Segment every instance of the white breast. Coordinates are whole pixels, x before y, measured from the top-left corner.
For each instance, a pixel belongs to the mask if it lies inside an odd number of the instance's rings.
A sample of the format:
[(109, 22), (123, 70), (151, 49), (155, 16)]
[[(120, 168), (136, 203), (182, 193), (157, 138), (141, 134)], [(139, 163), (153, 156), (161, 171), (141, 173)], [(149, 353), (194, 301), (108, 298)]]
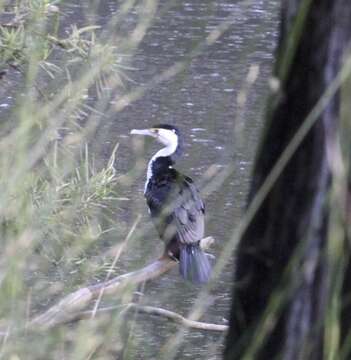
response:
[(147, 176), (146, 181), (144, 187), (144, 195), (146, 192), (148, 183), (151, 178), (153, 174), (152, 169), (153, 163), (157, 158), (162, 157), (166, 157), (172, 155), (176, 151), (178, 143), (178, 141), (174, 141), (165, 147), (159, 150), (151, 159), (148, 164), (147, 171)]

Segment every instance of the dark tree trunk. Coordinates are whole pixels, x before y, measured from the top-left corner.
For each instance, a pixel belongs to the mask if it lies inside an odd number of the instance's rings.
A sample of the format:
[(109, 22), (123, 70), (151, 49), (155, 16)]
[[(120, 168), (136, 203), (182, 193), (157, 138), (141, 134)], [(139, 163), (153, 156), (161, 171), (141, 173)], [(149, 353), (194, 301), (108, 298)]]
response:
[[(340, 110), (340, 93), (336, 92), (301, 143), (266, 197), (243, 236), (237, 250), (236, 285), (233, 294), (232, 310), (225, 354), (225, 359), (241, 359), (248, 353), (251, 359), (319, 359), (323, 358), (324, 332), (324, 321), (332, 283), (331, 268), (327, 260), (330, 190), (333, 179), (329, 150), (336, 143)], [(345, 53), (351, 38), (351, 0), (312, 0), (309, 7), (299, 11), (309, 1), (297, 0), (285, 0), (283, 4), (276, 74), (280, 81), (280, 92), (272, 97), (267, 115), (265, 134), (256, 159), (249, 199), (249, 205), (284, 150), (342, 67)], [(297, 20), (302, 24), (301, 38), (291, 32)], [(297, 41), (297, 48), (291, 53), (291, 63), (287, 53), (293, 41)], [(350, 290), (350, 285), (344, 285), (344, 289)]]

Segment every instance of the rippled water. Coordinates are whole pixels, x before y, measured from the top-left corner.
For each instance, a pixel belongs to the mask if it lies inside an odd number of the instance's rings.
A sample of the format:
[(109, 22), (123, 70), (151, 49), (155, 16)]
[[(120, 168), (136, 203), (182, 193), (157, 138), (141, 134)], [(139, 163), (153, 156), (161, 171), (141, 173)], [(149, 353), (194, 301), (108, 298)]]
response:
[[(128, 134), (131, 128), (143, 128), (158, 123), (169, 123), (178, 125), (185, 136), (186, 154), (176, 167), (199, 182), (203, 181), (203, 176), (211, 166), (214, 172), (209, 178), (213, 178), (230, 165), (235, 169), (222, 184), (215, 187), (206, 199), (207, 213), (206, 234), (214, 236), (217, 242), (213, 252), (218, 257), (224, 244), (229, 240), (242, 212), (249, 181), (249, 175), (262, 123), (262, 113), (268, 86), (267, 82), (270, 74), (276, 37), (278, 1), (267, 0), (248, 2), (218, 1), (214, 3), (191, 0), (173, 4), (158, 17), (135, 54), (132, 65), (138, 70), (130, 75), (137, 84), (143, 84), (176, 62), (185, 59), (190, 51), (224, 20), (233, 17), (234, 21), (230, 29), (211, 46), (192, 60), (185, 72), (151, 90), (143, 98), (103, 123), (95, 140), (102, 158), (108, 155), (116, 141), (120, 142), (118, 167), (122, 171), (128, 171), (136, 159)], [(144, 291), (144, 303), (156, 305), (185, 314), (191, 309), (199, 289), (183, 282), (175, 270), (169, 274), (147, 285)], [(139, 316), (139, 322), (134, 334), (139, 343), (137, 353), (139, 359), (156, 358), (164, 344), (171, 340), (176, 328), (162, 319)], [(177, 359), (219, 359), (222, 350), (223, 336), (216, 334), (190, 330), (181, 346)], [(222, 324), (228, 317), (233, 269), (233, 261), (226, 266), (208, 300), (211, 304), (202, 320)], [(152, 229), (137, 246), (131, 257), (144, 256), (149, 259), (155, 258), (155, 247), (159, 254), (162, 250), (162, 244), (158, 239), (156, 232)], [(125, 210), (131, 212), (130, 206), (143, 213), (142, 224), (150, 224), (143, 197), (144, 173), (132, 187), (132, 191), (126, 193), (132, 200)], [(259, 71), (257, 79), (248, 92), (244, 106), (238, 106), (238, 95), (247, 84), (246, 79), (251, 65), (258, 65)], [(100, 10), (101, 18), (96, 20), (103, 24), (109, 13), (115, 11), (114, 2)], [(144, 158), (149, 159), (156, 150), (158, 145), (146, 146)], [(125, 20), (127, 29), (129, 23), (136, 20), (131, 16)], [(241, 133), (235, 135), (235, 129)]]
[[(232, 1), (222, 0), (207, 2), (199, 0), (189, 0), (184, 2), (163, 3), (159, 13), (133, 58), (132, 65), (136, 70), (129, 75), (137, 85), (143, 84), (178, 61), (186, 59), (190, 51), (199, 44), (222, 22), (231, 17), (234, 23), (214, 44), (192, 59), (186, 71), (148, 91), (146, 95), (119, 113), (105, 118), (92, 144), (100, 161), (105, 162), (117, 141), (119, 145), (117, 169), (122, 173), (132, 169), (136, 156), (129, 134), (131, 129), (148, 127), (156, 123), (168, 123), (178, 125), (185, 138), (185, 155), (176, 167), (199, 183), (207, 183), (216, 179), (216, 175), (232, 167), (230, 175), (213, 186), (206, 196), (207, 217), (206, 234), (214, 236), (217, 241), (212, 253), (218, 257), (224, 244), (229, 241), (242, 213), (248, 188), (250, 171), (262, 123), (262, 117), (276, 42), (279, 0)], [(144, 303), (187, 314), (197, 296), (200, 289), (183, 282), (176, 270), (150, 283), (144, 288)], [(153, 359), (158, 357), (161, 348), (175, 333), (175, 326), (162, 319), (139, 316), (135, 334), (138, 344), (137, 359)], [(223, 348), (223, 337), (217, 334), (193, 330), (186, 335), (176, 359), (219, 359)], [(202, 320), (217, 323), (224, 323), (228, 318), (234, 261), (230, 261), (211, 292), (210, 305)], [(117, 10), (116, 1), (101, 1), (97, 16), (90, 13), (89, 2), (72, 2), (64, 7), (66, 27), (73, 23), (83, 26), (89, 23), (98, 23), (103, 27)], [(122, 206), (131, 225), (137, 213), (142, 212), (141, 228), (150, 223), (143, 196), (146, 170), (131, 186), (123, 188), (123, 195), (131, 200)], [(152, 228), (124, 259), (126, 263), (145, 257), (150, 260), (162, 252), (163, 245)], [(1, 93), (0, 114), (13, 104), (12, 92), (5, 95)], [(127, 31), (136, 22), (136, 14), (131, 13), (123, 21), (122, 30)], [(142, 156), (148, 160), (157, 149), (157, 145), (147, 145)], [(258, 70), (258, 76), (252, 86), (248, 86), (247, 77), (250, 70), (254, 73)], [(239, 95), (243, 90), (246, 96)]]
[[(258, 135), (262, 125), (262, 113), (268, 86), (267, 82), (270, 74), (276, 37), (278, 1), (255, 1), (245, 5), (241, 2), (218, 1), (214, 4), (193, 0), (175, 5), (163, 13), (155, 22), (136, 53), (133, 64), (138, 70), (131, 75), (137, 83), (142, 84), (177, 61), (182, 60), (197, 43), (202, 41), (215, 27), (231, 15), (235, 20), (229, 30), (212, 46), (192, 60), (186, 72), (148, 92), (144, 97), (107, 122), (100, 130), (97, 142), (106, 144), (106, 149), (111, 149), (116, 140), (120, 140), (120, 168), (127, 170), (135, 156), (131, 150), (130, 139), (127, 135), (130, 129), (147, 127), (157, 123), (169, 123), (178, 125), (185, 136), (186, 154), (177, 166), (180, 170), (201, 182), (203, 175), (212, 166), (216, 171), (210, 177), (232, 165), (234, 169), (233, 173), (206, 197), (207, 215), (207, 235), (213, 235), (217, 242), (213, 252), (217, 257), (224, 244), (229, 240), (242, 212), (249, 181), (249, 174), (258, 140)], [(199, 290), (183, 282), (175, 271), (147, 286), (145, 291), (146, 303), (163, 307), (185, 314), (190, 309)], [(161, 347), (171, 338), (175, 328), (161, 319), (141, 318), (143, 326), (139, 328), (136, 335), (140, 343), (139, 359), (156, 357)], [(204, 332), (190, 331), (176, 359), (220, 359), (223, 337)], [(223, 324), (223, 318), (228, 318), (233, 268), (232, 261), (225, 269), (212, 292), (211, 305), (202, 320)], [(251, 65), (258, 65), (259, 71), (257, 79), (249, 91), (243, 108), (238, 107), (237, 96), (244, 86)], [(143, 199), (144, 173), (129, 195), (134, 199), (137, 207), (144, 214), (142, 222), (146, 224), (150, 222)], [(157, 234), (153, 231), (140, 246), (152, 258), (154, 248), (163, 246), (157, 239)], [(149, 159), (156, 150), (158, 145), (147, 146), (144, 158)], [(240, 134), (235, 134), (235, 128), (240, 130)]]

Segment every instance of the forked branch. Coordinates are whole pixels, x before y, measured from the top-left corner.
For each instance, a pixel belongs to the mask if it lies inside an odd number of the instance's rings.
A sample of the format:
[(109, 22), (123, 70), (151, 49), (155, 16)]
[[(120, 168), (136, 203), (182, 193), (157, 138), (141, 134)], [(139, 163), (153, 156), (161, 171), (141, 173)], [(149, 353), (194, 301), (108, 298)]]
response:
[[(73, 320), (79, 316), (79, 312), (83, 311), (89, 304), (101, 297), (101, 295), (115, 295), (120, 293), (129, 286), (135, 286), (158, 277), (167, 272), (177, 265), (175, 261), (167, 257), (162, 257), (141, 269), (115, 277), (104, 282), (94, 285), (81, 288), (69, 294), (42, 314), (34, 318), (30, 323), (30, 327), (34, 329), (49, 329), (60, 324), (68, 322)], [(212, 245), (214, 241), (212, 237), (206, 237), (200, 243), (202, 248), (207, 249)]]

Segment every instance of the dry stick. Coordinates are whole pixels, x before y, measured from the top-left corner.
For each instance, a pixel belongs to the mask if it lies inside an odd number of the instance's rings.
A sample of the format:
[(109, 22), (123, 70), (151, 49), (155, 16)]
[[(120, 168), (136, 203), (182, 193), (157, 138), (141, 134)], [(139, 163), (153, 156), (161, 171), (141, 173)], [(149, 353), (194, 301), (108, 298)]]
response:
[[(145, 306), (133, 303), (123, 305), (113, 306), (101, 308), (97, 310), (96, 315), (100, 315), (105, 313), (109, 313), (119, 309), (123, 308), (123, 312), (134, 310), (136, 310), (141, 313), (163, 317), (169, 320), (182, 325), (188, 328), (193, 328), (203, 330), (214, 331), (218, 331), (223, 332), (228, 330), (228, 325), (221, 325), (196, 321), (188, 319), (177, 313), (162, 308), (150, 306)], [(76, 320), (88, 319), (92, 317), (93, 311), (85, 311), (77, 314)]]
[[(141, 269), (115, 277), (107, 281), (94, 285), (78, 289), (74, 292), (66, 296), (60, 301), (42, 314), (36, 317), (30, 322), (29, 327), (33, 329), (49, 329), (63, 323), (68, 322), (76, 318), (78, 313), (88, 306), (92, 301), (97, 299), (103, 290), (104, 295), (118, 294), (128, 287), (137, 285), (144, 282), (151, 280), (158, 277), (167, 272), (177, 265), (175, 261), (167, 257), (162, 257)], [(200, 244), (203, 249), (208, 248), (214, 241), (212, 237), (208, 237), (201, 240)]]

